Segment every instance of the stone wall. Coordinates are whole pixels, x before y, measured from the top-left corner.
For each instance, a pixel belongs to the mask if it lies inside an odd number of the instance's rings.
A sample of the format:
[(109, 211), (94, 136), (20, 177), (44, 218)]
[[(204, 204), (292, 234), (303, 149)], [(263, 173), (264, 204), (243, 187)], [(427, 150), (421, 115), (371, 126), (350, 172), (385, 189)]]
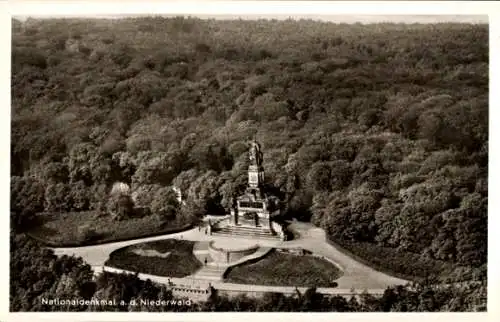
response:
[(171, 290), (173, 296), (183, 298), (185, 297), (190, 299), (194, 301), (207, 301), (211, 294), (210, 288), (203, 289), (190, 286), (181, 286), (175, 285), (173, 286), (167, 286), (167, 289)]
[(258, 245), (254, 245), (244, 249), (236, 250), (229, 250), (221, 248), (214, 247), (214, 243), (213, 241), (209, 243), (208, 251), (210, 256), (215, 262), (224, 263), (229, 263), (237, 261), (244, 257), (254, 253), (259, 247)]
[[(223, 287), (216, 287), (216, 293), (219, 295), (226, 295), (229, 297), (234, 297), (240, 295), (245, 295), (249, 297), (261, 298), (270, 291), (264, 290), (260, 290), (256, 289), (250, 290), (227, 289)], [(326, 296), (339, 296), (343, 297), (347, 300), (349, 300), (353, 297), (360, 299), (363, 292), (362, 291), (344, 290), (339, 290), (336, 292), (325, 292), (321, 289), (317, 289), (317, 292), (322, 294)], [(294, 289), (290, 290), (280, 290), (279, 294), (281, 293), (287, 296), (298, 296), (297, 292), (298, 291)], [(383, 290), (378, 290), (374, 291), (366, 292), (375, 297), (381, 297), (383, 294)], [(307, 288), (299, 288), (299, 293), (304, 294)]]

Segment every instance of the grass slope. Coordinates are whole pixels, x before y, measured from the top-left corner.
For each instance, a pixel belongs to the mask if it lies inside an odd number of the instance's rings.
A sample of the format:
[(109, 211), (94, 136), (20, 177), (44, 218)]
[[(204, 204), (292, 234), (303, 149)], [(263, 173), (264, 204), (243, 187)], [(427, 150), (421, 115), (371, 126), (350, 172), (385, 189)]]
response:
[(157, 235), (177, 232), (188, 228), (189, 225), (182, 224), (175, 221), (168, 223), (161, 222), (154, 216), (149, 216), (141, 218), (131, 218), (126, 220), (120, 221), (113, 220), (110, 216), (96, 216), (96, 212), (91, 211), (85, 212), (74, 212), (49, 215), (44, 215), (41, 224), (29, 232), (29, 235), (47, 245), (54, 247), (72, 247), (97, 244), (147, 237)]
[(325, 260), (307, 255), (302, 256), (280, 253), (276, 251), (272, 251), (269, 255), (255, 263), (241, 265), (230, 269), (227, 274), (225, 281), (232, 283), (237, 283), (263, 285), (289, 286), (306, 287), (331, 287), (335, 286), (334, 281), (342, 275), (341, 271), (331, 263)]
[(440, 260), (424, 259), (418, 254), (400, 251), (396, 249), (388, 247), (383, 247), (370, 243), (341, 241), (337, 243), (330, 240), (328, 242), (341, 251), (351, 257), (381, 272), (404, 279), (418, 282), (427, 278), (445, 276), (450, 275), (454, 268), (454, 264)]
[[(195, 242), (191, 241), (168, 239), (147, 243), (139, 244), (119, 249), (110, 254), (110, 258), (105, 263), (105, 265), (121, 269), (137, 272), (161, 276), (174, 277), (184, 277), (192, 274), (202, 267), (201, 263), (197, 260), (193, 254), (193, 247)], [(166, 257), (162, 256), (142, 256), (134, 253), (134, 249), (141, 249), (142, 251), (151, 250), (161, 253), (165, 253), (170, 252), (170, 255)]]

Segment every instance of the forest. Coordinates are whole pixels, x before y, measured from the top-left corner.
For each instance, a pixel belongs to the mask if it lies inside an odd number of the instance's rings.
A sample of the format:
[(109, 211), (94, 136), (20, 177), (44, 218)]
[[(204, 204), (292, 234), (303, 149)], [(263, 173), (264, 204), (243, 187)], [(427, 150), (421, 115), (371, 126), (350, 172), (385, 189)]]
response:
[[(137, 209), (147, 209), (140, 215), (166, 224), (194, 222), (206, 213), (224, 213), (234, 195), (239, 194), (246, 185), (247, 141), (255, 136), (263, 148), (267, 184), (283, 200), (284, 216), (310, 222), (325, 229), (331, 242), (380, 270), (427, 284), (426, 294), (445, 292), (432, 289), (436, 283), (455, 283), (484, 295), (472, 297), (455, 295), (442, 296), (433, 309), (471, 310), (472, 298), (485, 300), (487, 252), (488, 160), (488, 25), (463, 24), (339, 24), (305, 20), (205, 20), (189, 17), (143, 17), (120, 19), (32, 19), (12, 21), (11, 134), (11, 224), (15, 240), (36, 224), (39, 213), (61, 216), (95, 213), (97, 217), (110, 215), (126, 223)], [(22, 256), (38, 257), (36, 263), (79, 267), (70, 278), (87, 297), (88, 268), (76, 259), (57, 259), (43, 250), (28, 250), (17, 253), (12, 272), (20, 275)], [(55, 287), (62, 275), (48, 278), (34, 268), (28, 284), (11, 286), (11, 302), (26, 301), (39, 293), (31, 288), (39, 281), (40, 289)], [(172, 185), (180, 189), (186, 204), (180, 205), (173, 196)], [(392, 290), (409, 301), (412, 289)], [(16, 309), (37, 309), (32, 302), (12, 306)], [(31, 297), (19, 293), (25, 289)]]

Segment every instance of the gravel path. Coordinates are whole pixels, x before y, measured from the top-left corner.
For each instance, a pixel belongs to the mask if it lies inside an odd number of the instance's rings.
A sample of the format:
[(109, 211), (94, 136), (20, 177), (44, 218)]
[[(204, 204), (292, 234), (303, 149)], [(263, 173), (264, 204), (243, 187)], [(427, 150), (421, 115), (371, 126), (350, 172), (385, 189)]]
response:
[[(339, 290), (348, 290), (352, 289), (359, 290), (378, 291), (387, 287), (407, 283), (407, 281), (379, 272), (357, 261), (341, 252), (331, 245), (326, 242), (324, 231), (308, 223), (303, 223), (295, 222), (291, 224), (294, 230), (298, 232), (300, 236), (297, 240), (288, 241), (260, 240), (248, 239), (249, 242), (257, 243), (263, 247), (294, 248), (303, 248), (312, 251), (315, 255), (320, 256), (337, 264), (345, 273), (337, 280)], [(197, 227), (190, 230), (174, 234), (158, 236), (92, 246), (77, 247), (71, 248), (54, 248), (55, 255), (74, 255), (82, 258), (90, 265), (96, 267), (103, 267), (111, 252), (120, 248), (131, 245), (141, 243), (173, 238), (197, 241), (207, 241), (214, 240), (227, 243), (235, 238), (223, 236), (213, 236), (205, 235), (203, 230), (199, 231)], [(247, 287), (254, 287), (250, 285)]]

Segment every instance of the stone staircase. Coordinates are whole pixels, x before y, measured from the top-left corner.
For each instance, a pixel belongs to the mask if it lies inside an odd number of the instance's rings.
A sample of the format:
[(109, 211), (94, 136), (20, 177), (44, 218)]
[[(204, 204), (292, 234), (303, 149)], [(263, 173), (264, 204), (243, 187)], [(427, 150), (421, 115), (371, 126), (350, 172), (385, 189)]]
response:
[(229, 266), (219, 266), (212, 264), (208, 264), (196, 272), (192, 277), (196, 279), (210, 280), (215, 281), (222, 281), (224, 273), (228, 267)]
[(237, 237), (239, 236), (249, 238), (262, 239), (271, 240), (275, 240), (279, 241), (280, 239), (279, 235), (275, 235), (268, 229), (263, 229), (251, 227), (239, 226), (224, 226), (226, 227), (217, 228), (212, 231), (212, 235), (231, 236)]
[(193, 278), (198, 279), (216, 281), (221, 281), (226, 270), (228, 266), (220, 266), (214, 263), (208, 252), (208, 246), (209, 242), (205, 241), (202, 241), (195, 243), (193, 251), (194, 255), (203, 265), (206, 257), (207, 261), (207, 265), (205, 265), (195, 273), (192, 276)]
[(259, 247), (255, 253), (246, 256), (239, 260), (226, 265), (224, 264), (217, 264), (213, 262), (209, 262), (206, 266), (204, 266), (194, 274), (193, 273), (192, 278), (196, 279), (216, 281), (223, 281), (224, 277), (224, 274), (228, 268), (254, 259), (260, 258), (264, 256), (273, 249), (270, 247)]

